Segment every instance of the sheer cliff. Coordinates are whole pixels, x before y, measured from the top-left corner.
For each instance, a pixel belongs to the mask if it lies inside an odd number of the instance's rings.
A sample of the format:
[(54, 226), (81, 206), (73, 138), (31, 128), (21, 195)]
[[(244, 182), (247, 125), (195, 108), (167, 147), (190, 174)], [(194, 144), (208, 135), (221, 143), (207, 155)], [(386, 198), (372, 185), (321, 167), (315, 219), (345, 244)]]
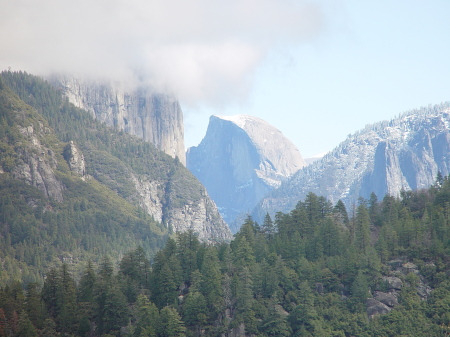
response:
[(303, 200), (308, 192), (323, 196), (333, 203), (341, 199), (348, 207), (357, 202), (358, 197), (368, 198), (373, 191), (379, 198), (387, 194), (397, 197), (402, 190), (413, 190), (430, 187), (435, 181), (439, 170), (444, 177), (450, 174), (450, 102), (408, 112), (395, 119), (370, 125), (350, 136), (336, 148), (321, 159), (304, 168), (262, 200), (253, 212), (255, 219), (261, 219), (268, 211), (271, 215), (276, 211), (287, 211), (293, 208), (299, 200)]
[(101, 82), (95, 82), (67, 76), (53, 76), (48, 80), (62, 91), (72, 104), (80, 108), (88, 111), (98, 120), (110, 126), (139, 137), (153, 144), (159, 149), (173, 157), (177, 157), (185, 166), (184, 128), (182, 112), (178, 101), (172, 96), (155, 92), (146, 86), (131, 90), (126, 89), (123, 85)]
[(250, 211), (263, 196), (278, 186), (291, 175), (304, 166), (303, 158), (297, 148), (278, 130), (259, 118), (243, 115), (231, 116), (211, 116), (209, 124), (205, 137), (198, 146), (189, 148), (187, 152), (187, 166), (196, 177), (202, 182), (217, 205), (225, 220), (230, 224), (239, 216)]

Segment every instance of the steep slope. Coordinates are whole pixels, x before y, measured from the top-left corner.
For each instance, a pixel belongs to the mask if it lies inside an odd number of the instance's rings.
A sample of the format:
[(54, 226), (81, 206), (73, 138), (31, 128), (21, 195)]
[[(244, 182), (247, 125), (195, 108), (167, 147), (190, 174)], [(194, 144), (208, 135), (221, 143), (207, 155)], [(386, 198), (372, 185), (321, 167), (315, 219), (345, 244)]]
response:
[(292, 208), (310, 192), (326, 197), (334, 204), (340, 199), (348, 206), (352, 205), (361, 196), (367, 199), (373, 191), (378, 197), (387, 194), (398, 196), (401, 190), (413, 190), (423, 188), (427, 188), (435, 182), (438, 171), (445, 175), (450, 174), (450, 104), (446, 103), (436, 106), (408, 112), (398, 118), (368, 126), (362, 130), (350, 136), (335, 149), (320, 160), (304, 168), (261, 201), (253, 213), (256, 219), (261, 219), (267, 211), (272, 214), (277, 210), (287, 211)]
[[(142, 245), (147, 252), (154, 254), (170, 232), (193, 230), (200, 239), (207, 241), (223, 241), (232, 238), (229, 229), (220, 216), (215, 205), (208, 196), (205, 189), (181, 163), (158, 150), (151, 144), (133, 136), (115, 132), (92, 118), (88, 112), (76, 108), (48, 83), (36, 77), (22, 73), (2, 73), (2, 87), (0, 91), (0, 196), (0, 215), (0, 235), (2, 251), (0, 257), (4, 269), (6, 260), (11, 260), (11, 251), (20, 250), (7, 266), (16, 271), (7, 273), (17, 278), (24, 277), (23, 270), (29, 270), (31, 280), (36, 280), (42, 269), (57, 260), (70, 261), (84, 261), (88, 258), (96, 260), (106, 253), (116, 260), (131, 247)], [(6, 83), (38, 109), (32, 109), (11, 92)], [(42, 249), (43, 253), (37, 253), (36, 249)]]
[(304, 166), (303, 158), (297, 148), (278, 130), (259, 118), (244, 115), (230, 116), (211, 116), (206, 135), (199, 146), (188, 149), (187, 154), (187, 166), (196, 177), (202, 182), (217, 205), (225, 220), (231, 224), (236, 217), (243, 213), (250, 211), (263, 196), (273, 189), (279, 186), (281, 182)]
[(49, 80), (52, 84), (61, 89), (64, 95), (76, 106), (89, 112), (98, 120), (110, 126), (139, 137), (154, 144), (157, 148), (173, 157), (177, 157), (185, 165), (184, 127), (183, 120), (183, 115), (178, 101), (170, 95), (160, 94), (146, 87), (142, 87), (132, 90), (127, 90), (121, 85), (109, 83), (84, 81), (78, 78), (65, 76), (53, 76)]

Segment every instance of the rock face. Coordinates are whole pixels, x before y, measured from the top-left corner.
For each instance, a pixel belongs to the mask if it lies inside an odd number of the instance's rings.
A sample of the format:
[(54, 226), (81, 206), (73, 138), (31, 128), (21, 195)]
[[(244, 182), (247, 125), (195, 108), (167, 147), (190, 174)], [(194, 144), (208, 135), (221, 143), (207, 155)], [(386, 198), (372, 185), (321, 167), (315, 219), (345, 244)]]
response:
[(84, 156), (81, 151), (77, 148), (73, 141), (70, 141), (68, 145), (65, 148), (63, 153), (71, 171), (74, 172), (81, 177), (84, 178), (86, 174), (86, 165), (85, 161)]
[(28, 146), (20, 148), (20, 154), (17, 165), (13, 168), (12, 173), (13, 177), (24, 181), (30, 185), (34, 186), (41, 190), (46, 197), (51, 197), (60, 202), (63, 202), (63, 192), (65, 188), (63, 183), (58, 180), (55, 175), (55, 171), (57, 164), (56, 157), (53, 150), (46, 146), (41, 142), (41, 138), (52, 131), (42, 123), (38, 122), (35, 124), (31, 124), (25, 127), (18, 126), (19, 131), (27, 142)]
[(369, 318), (370, 319), (374, 319), (375, 317), (389, 313), (392, 309), (383, 303), (373, 298), (370, 298), (366, 300), (367, 314)]
[(308, 192), (312, 192), (327, 199), (334, 204), (340, 199), (349, 207), (361, 196), (367, 199), (373, 191), (380, 199), (386, 194), (398, 196), (401, 190), (412, 190), (430, 187), (435, 181), (439, 170), (446, 177), (450, 172), (450, 102), (436, 106), (408, 112), (396, 119), (371, 125), (349, 137), (336, 148), (319, 160), (299, 171), (291, 178), (263, 200), (254, 211), (253, 216), (259, 221), (268, 211), (271, 215), (277, 211), (287, 212), (294, 208), (297, 202), (304, 199)]
[(89, 111), (95, 118), (104, 123), (153, 143), (157, 148), (173, 157), (177, 157), (185, 165), (184, 129), (183, 116), (179, 103), (175, 98), (169, 95), (159, 94), (148, 88), (140, 88), (130, 91), (125, 90), (123, 86), (104, 83), (96, 83), (85, 81), (72, 77), (55, 76), (49, 79), (51, 83), (60, 88), (69, 101), (79, 108)]
[(187, 152), (187, 166), (196, 177), (202, 182), (217, 205), (224, 219), (230, 224), (241, 214), (250, 211), (263, 196), (273, 189), (277, 187), (290, 176), (305, 165), (302, 156), (296, 147), (278, 130), (259, 118), (243, 115), (231, 116), (211, 116), (206, 135), (198, 146), (189, 148)]

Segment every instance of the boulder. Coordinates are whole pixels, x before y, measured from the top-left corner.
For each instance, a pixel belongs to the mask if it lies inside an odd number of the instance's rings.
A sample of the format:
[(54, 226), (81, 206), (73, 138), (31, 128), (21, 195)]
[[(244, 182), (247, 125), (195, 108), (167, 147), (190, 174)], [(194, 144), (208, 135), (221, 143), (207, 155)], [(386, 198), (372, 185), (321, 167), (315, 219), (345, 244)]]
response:
[(391, 290), (401, 290), (403, 286), (403, 283), (401, 279), (397, 277), (393, 277), (383, 276), (383, 280), (386, 284), (388, 289)]
[(370, 298), (366, 300), (366, 305), (367, 309), (366, 311), (369, 318), (369, 319), (373, 319), (377, 317), (378, 316), (389, 313), (392, 310), (387, 305), (373, 298)]
[(374, 294), (374, 298), (380, 302), (392, 308), (393, 307), (399, 304), (396, 296), (395, 295), (391, 293), (387, 293), (378, 291), (375, 291)]

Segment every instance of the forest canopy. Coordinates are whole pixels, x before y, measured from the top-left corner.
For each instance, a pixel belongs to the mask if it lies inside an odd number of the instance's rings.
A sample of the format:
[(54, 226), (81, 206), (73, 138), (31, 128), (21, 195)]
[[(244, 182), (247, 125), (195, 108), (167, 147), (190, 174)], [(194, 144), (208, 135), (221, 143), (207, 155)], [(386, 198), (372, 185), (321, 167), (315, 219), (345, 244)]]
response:
[(129, 251), (116, 267), (106, 255), (97, 265), (87, 260), (81, 277), (75, 278), (69, 263), (47, 270), (44, 284), (12, 282), (0, 290), (0, 336), (17, 336), (26, 330), (30, 335), (109, 336), (217, 336), (222, 335), (277, 336), (444, 336), (450, 332), (450, 316), (447, 309), (450, 302), (449, 261), (449, 243), (450, 179), (439, 176), (435, 185), (426, 190), (402, 192), (400, 197), (385, 196), (380, 202), (373, 193), (368, 201), (363, 199), (349, 211), (342, 202), (332, 205), (324, 198), (311, 193), (289, 213), (277, 213), (273, 220), (268, 214), (260, 225), (248, 217), (232, 242), (213, 245), (201, 243), (193, 232), (181, 233), (167, 241), (165, 246), (150, 260), (142, 246)]

